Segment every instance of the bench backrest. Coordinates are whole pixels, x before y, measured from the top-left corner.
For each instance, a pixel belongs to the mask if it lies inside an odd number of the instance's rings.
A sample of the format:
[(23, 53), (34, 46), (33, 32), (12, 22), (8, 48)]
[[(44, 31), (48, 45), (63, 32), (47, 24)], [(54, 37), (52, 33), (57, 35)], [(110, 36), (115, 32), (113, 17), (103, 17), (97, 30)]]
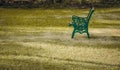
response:
[(89, 12), (88, 16), (87, 17), (88, 23), (94, 11), (94, 7), (92, 7)]
[(83, 24), (84, 27), (84, 25), (88, 27), (89, 21), (94, 11), (94, 7), (90, 9), (87, 17), (86, 18), (73, 15), (72, 18), (72, 24), (69, 25), (74, 25), (72, 26), (76, 27), (80, 25)]

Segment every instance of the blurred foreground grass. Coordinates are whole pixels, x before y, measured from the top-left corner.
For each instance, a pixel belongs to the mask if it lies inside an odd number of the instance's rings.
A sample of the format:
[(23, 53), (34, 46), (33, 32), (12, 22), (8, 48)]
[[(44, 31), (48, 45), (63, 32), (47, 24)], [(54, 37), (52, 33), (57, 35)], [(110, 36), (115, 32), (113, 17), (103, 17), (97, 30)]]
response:
[(83, 69), (90, 70), (119, 70), (120, 68), (120, 42), (120, 33), (119, 29), (110, 28), (112, 29), (106, 28), (90, 28), (91, 38), (92, 39), (88, 39), (85, 34), (82, 35), (76, 34), (76, 37), (73, 39), (70, 38), (72, 29), (71, 28), (61, 27), (15, 27), (11, 27), (5, 26), (7, 27), (1, 27), (0, 32), (0, 70), (85, 70)]

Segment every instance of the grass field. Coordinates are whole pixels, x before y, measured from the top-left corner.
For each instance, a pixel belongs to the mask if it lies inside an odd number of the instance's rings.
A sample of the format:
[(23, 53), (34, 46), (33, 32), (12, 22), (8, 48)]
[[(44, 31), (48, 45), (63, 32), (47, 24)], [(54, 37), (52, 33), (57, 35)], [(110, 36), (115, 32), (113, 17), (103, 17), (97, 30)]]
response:
[(89, 40), (86, 35), (87, 34), (76, 34), (74, 39), (71, 39), (71, 33), (73, 29), (74, 28), (68, 27), (68, 24), (71, 20), (71, 16), (73, 15), (86, 16), (88, 12), (88, 9), (8, 9), (0, 8), (0, 70), (119, 70), (120, 68), (120, 16), (120, 9), (118, 8), (98, 9), (97, 8), (90, 22), (89, 30), (91, 37)]

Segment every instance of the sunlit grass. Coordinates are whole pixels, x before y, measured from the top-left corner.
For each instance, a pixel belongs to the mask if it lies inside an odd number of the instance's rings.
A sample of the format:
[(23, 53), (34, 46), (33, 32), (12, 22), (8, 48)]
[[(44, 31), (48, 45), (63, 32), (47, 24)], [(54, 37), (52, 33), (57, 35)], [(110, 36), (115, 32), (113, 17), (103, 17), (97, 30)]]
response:
[[(75, 39), (71, 39), (71, 33), (72, 29), (71, 28), (61, 27), (11, 27), (7, 26), (5, 27), (1, 27), (0, 38), (0, 62), (0, 69), (6, 69), (6, 68), (15, 70), (17, 69), (21, 69), (26, 70), (26, 66), (27, 67), (32, 69), (42, 70), (40, 68), (48, 70), (57, 70), (57, 68), (59, 68), (63, 70), (65, 69), (70, 70), (85, 69), (94, 69), (98, 70), (101, 69), (106, 70), (113, 69), (115, 70), (119, 68), (119, 64), (120, 60), (117, 58), (120, 58), (119, 55), (120, 54), (119, 49), (119, 43), (120, 39), (119, 35), (120, 33), (118, 29), (111, 28), (111, 29), (105, 28), (107, 29), (99, 28), (94, 28), (90, 29), (91, 35), (91, 39), (86, 38), (86, 36), (85, 34), (81, 35), (77, 34), (76, 35)], [(17, 63), (20, 65), (15, 65)], [(25, 66), (22, 64), (26, 64)], [(52, 67), (50, 66), (48, 65), (52, 65)], [(115, 34), (113, 33), (114, 31), (115, 33)], [(7, 63), (12, 63), (10, 64)], [(36, 65), (37, 62), (37, 67)], [(35, 64), (33, 65), (30, 64)], [(105, 29), (105, 33), (104, 31)]]

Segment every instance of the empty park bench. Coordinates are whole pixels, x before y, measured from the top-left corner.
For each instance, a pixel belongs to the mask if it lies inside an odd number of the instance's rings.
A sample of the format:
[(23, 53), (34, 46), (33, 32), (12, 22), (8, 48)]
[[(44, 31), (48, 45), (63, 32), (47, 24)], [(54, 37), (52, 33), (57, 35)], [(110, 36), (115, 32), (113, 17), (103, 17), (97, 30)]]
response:
[(94, 7), (92, 7), (89, 12), (88, 16), (86, 17), (80, 17), (73, 15), (72, 18), (72, 22), (68, 24), (70, 25), (68, 26), (73, 26), (74, 28), (74, 30), (73, 30), (71, 38), (74, 38), (75, 33), (81, 33), (79, 34), (86, 33), (87, 33), (87, 37), (90, 38), (90, 36), (88, 30), (89, 22), (92, 15), (94, 11)]

